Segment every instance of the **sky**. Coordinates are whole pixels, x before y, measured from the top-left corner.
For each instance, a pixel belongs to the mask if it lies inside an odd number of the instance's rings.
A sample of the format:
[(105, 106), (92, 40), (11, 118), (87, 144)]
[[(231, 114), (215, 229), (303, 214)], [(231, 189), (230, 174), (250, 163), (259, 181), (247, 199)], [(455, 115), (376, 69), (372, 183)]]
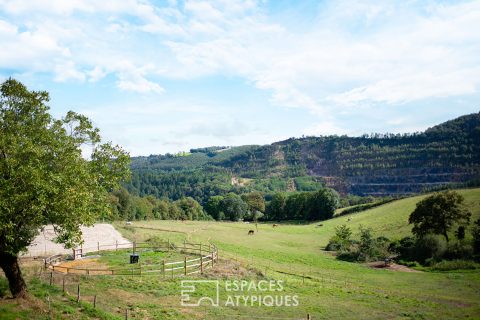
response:
[(249, 144), (265, 144), (294, 137), (337, 134), (358, 135), (375, 132), (416, 132), (462, 115), (480, 111), (480, 1), (361, 1), (213, 0), (209, 1), (87, 0), (0, 0), (0, 81), (11, 77), (21, 81), (31, 90), (47, 90), (50, 94), (51, 114), (60, 119), (69, 109), (87, 115), (100, 130), (105, 140), (122, 146), (134, 156), (170, 153), (208, 146), (229, 146)]

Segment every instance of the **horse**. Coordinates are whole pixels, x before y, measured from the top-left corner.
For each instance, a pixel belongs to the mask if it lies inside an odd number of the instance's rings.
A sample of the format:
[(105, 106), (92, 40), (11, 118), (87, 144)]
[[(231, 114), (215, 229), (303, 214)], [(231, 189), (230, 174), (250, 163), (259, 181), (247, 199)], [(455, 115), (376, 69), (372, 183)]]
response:
[(248, 233), (248, 235), (254, 235), (254, 230), (249, 230)]
[(273, 228), (278, 227), (278, 224), (273, 224), (272, 226)]

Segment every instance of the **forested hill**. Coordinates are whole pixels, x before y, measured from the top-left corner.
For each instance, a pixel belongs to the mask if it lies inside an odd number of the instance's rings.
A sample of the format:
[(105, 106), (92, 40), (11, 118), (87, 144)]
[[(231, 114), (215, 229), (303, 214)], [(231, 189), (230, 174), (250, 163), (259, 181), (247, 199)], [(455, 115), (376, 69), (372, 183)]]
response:
[(231, 192), (245, 192), (256, 190), (267, 192), (280, 191), (303, 191), (314, 190), (323, 185), (329, 186), (344, 194), (348, 193), (360, 195), (387, 195), (415, 193), (450, 183), (463, 183), (480, 179), (480, 113), (460, 117), (428, 129), (424, 132), (408, 134), (374, 134), (357, 137), (337, 136), (294, 138), (264, 146), (214, 147), (195, 149), (174, 155), (153, 155), (146, 157), (137, 157), (132, 159), (133, 180), (127, 185), (128, 191), (141, 195), (151, 195), (176, 199), (186, 196), (191, 196), (203, 203), (209, 196)]

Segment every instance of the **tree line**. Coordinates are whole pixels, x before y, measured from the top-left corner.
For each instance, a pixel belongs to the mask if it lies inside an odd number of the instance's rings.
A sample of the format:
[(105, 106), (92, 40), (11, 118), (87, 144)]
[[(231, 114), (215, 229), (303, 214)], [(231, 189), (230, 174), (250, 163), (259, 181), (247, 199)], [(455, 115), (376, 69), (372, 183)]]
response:
[(142, 197), (131, 194), (124, 187), (110, 193), (109, 201), (112, 210), (100, 218), (110, 220), (146, 220), (150, 219), (191, 220), (228, 220), (232, 221), (245, 220), (255, 221), (260, 220), (273, 220), (277, 221), (288, 220), (324, 220), (332, 217), (340, 203), (340, 197), (333, 189), (323, 188), (314, 192), (301, 192), (266, 194), (257, 191), (240, 194), (231, 192), (224, 195), (213, 195), (203, 205), (192, 197), (184, 197), (174, 201), (166, 198), (159, 199), (150, 195)]

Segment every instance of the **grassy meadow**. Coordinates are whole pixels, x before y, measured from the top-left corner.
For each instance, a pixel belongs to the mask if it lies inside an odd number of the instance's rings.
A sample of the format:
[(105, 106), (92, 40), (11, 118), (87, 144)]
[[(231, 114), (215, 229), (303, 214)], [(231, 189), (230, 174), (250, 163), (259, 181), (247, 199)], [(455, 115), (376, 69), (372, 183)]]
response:
[[(58, 285), (52, 287), (31, 277), (29, 281), (31, 292), (39, 299), (34, 306), (19, 308), (14, 301), (0, 302), (0, 318), (10, 319), (23, 318), (33, 309), (45, 310), (45, 296), (49, 297), (54, 310), (50, 312), (50, 318), (97, 319), (124, 319), (125, 308), (129, 314), (129, 319), (255, 319), (305, 319), (308, 313), (314, 319), (441, 319), (480, 318), (480, 270), (464, 270), (448, 272), (417, 271), (403, 272), (371, 268), (366, 265), (339, 261), (330, 253), (323, 251), (336, 226), (346, 223), (356, 234), (360, 225), (371, 227), (377, 236), (381, 235), (394, 239), (409, 235), (411, 228), (407, 221), (416, 204), (424, 195), (392, 202), (366, 211), (311, 224), (281, 224), (273, 229), (271, 223), (250, 224), (239, 222), (177, 221), (141, 221), (127, 226), (122, 221), (113, 224), (125, 237), (133, 241), (144, 241), (154, 237), (180, 243), (184, 240), (217, 244), (221, 263), (198, 279), (220, 279), (220, 307), (180, 307), (180, 282), (183, 278), (165, 279), (157, 275), (149, 276), (115, 276), (77, 277), (67, 284), (68, 291), (75, 292), (76, 282), (81, 283), (83, 298), (81, 303), (77, 304), (72, 297), (63, 295)], [(222, 300), (228, 293), (223, 289), (226, 282), (233, 279), (270, 280), (284, 280), (282, 295), (297, 295), (299, 303), (296, 307), (241, 306), (225, 306)], [(480, 189), (459, 190), (473, 214), (473, 220), (480, 217)], [(44, 312), (34, 312), (31, 318), (40, 319), (48, 318)], [(215, 288), (202, 288), (201, 294), (212, 296)], [(113, 255), (114, 260), (102, 260), (106, 263), (119, 264), (118, 255)], [(25, 264), (26, 271), (32, 273), (36, 270), (33, 264)], [(97, 308), (92, 310), (91, 299), (97, 294)], [(5, 280), (1, 279), (0, 291), (7, 292)], [(255, 231), (255, 235), (246, 235), (250, 229)], [(258, 292), (243, 292), (258, 296)]]

